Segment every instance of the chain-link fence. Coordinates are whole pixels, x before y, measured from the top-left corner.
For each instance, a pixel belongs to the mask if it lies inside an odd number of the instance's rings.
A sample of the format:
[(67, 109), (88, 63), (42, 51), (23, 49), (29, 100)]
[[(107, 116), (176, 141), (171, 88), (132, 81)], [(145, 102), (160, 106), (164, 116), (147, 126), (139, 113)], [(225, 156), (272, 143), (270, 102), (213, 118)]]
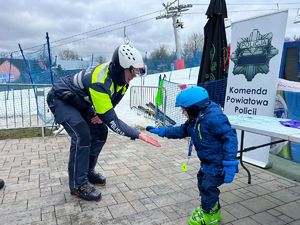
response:
[(0, 100), (1, 104), (0, 117), (0, 129), (24, 128), (29, 127), (39, 127), (52, 126), (54, 121), (52, 113), (49, 110), (46, 102), (46, 98), (47, 94), (50, 89), (51, 85), (35, 84), (37, 85), (27, 84), (17, 84), (12, 83), (8, 84), (0, 84)]

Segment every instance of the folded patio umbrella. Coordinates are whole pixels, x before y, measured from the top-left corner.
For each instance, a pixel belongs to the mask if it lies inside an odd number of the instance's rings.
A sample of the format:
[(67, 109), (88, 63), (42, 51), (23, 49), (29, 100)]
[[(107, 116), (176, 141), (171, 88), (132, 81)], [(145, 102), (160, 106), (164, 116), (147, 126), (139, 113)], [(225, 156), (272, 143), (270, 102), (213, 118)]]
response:
[(204, 45), (200, 67), (199, 71), (197, 84), (199, 84), (207, 81), (223, 79), (227, 77), (228, 73), (228, 52), (226, 34), (225, 29), (224, 18), (227, 18), (227, 10), (225, 0), (211, 0), (208, 8), (206, 13), (208, 20), (204, 28)]

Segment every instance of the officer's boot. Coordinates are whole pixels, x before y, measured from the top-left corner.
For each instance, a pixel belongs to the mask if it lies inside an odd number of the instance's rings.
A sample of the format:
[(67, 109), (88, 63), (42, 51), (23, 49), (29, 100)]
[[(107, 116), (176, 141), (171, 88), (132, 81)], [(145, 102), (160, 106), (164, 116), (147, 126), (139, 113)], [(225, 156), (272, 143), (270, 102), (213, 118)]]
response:
[(89, 182), (96, 185), (105, 186), (106, 184), (106, 177), (104, 176), (100, 173), (95, 172), (95, 170), (91, 170), (88, 174), (88, 178)]
[(101, 191), (95, 187), (95, 186), (88, 182), (80, 186), (79, 187), (77, 190), (71, 190), (71, 195), (74, 195), (79, 197), (85, 200), (90, 201), (100, 201), (101, 199)]

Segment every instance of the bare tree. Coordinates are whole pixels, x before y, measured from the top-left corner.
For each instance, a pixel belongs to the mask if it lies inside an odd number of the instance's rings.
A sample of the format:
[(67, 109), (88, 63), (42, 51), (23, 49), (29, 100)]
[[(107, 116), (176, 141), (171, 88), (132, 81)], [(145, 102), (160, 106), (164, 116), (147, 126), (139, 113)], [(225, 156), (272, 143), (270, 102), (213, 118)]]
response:
[(287, 42), (296, 41), (300, 41), (300, 36), (293, 35), (295, 36), (291, 37), (285, 37), (284, 41)]
[(169, 59), (171, 56), (171, 54), (165, 45), (161, 45), (160, 47), (153, 50), (154, 51), (150, 53), (150, 60), (154, 60)]
[(79, 60), (80, 58), (80, 57), (76, 51), (68, 49), (63, 49), (63, 50), (59, 52), (59, 55), (60, 59), (65, 60)]
[(10, 58), (10, 53), (6, 52), (0, 52), (0, 58)]
[(97, 58), (95, 59), (98, 64), (101, 64), (106, 62), (106, 58), (102, 56), (97, 56), (99, 57), (95, 57)]
[(188, 37), (187, 41), (184, 43), (183, 48), (183, 56), (189, 56), (187, 55), (193, 56), (197, 53), (196, 52), (203, 48), (204, 42), (204, 37), (202, 33), (193, 33), (192, 35)]
[(293, 37), (294, 41), (300, 41), (300, 36), (293, 35), (295, 36)]

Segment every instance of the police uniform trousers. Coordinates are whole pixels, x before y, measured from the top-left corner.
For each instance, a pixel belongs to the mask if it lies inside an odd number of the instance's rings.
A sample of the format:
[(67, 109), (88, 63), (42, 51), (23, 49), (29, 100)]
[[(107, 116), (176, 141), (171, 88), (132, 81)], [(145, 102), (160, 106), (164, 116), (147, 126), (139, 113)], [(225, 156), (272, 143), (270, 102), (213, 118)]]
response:
[(50, 109), (54, 115), (55, 121), (63, 126), (71, 138), (71, 142), (69, 160), (68, 166), (69, 184), (70, 190), (75, 190), (81, 185), (89, 181), (88, 180), (87, 176), (89, 172), (95, 168), (98, 157), (106, 141), (108, 133), (108, 128), (104, 123), (98, 124), (91, 124), (91, 116), (86, 115), (84, 110), (80, 111), (70, 103), (62, 100), (55, 96), (54, 92), (50, 91), (47, 98), (47, 102)]

